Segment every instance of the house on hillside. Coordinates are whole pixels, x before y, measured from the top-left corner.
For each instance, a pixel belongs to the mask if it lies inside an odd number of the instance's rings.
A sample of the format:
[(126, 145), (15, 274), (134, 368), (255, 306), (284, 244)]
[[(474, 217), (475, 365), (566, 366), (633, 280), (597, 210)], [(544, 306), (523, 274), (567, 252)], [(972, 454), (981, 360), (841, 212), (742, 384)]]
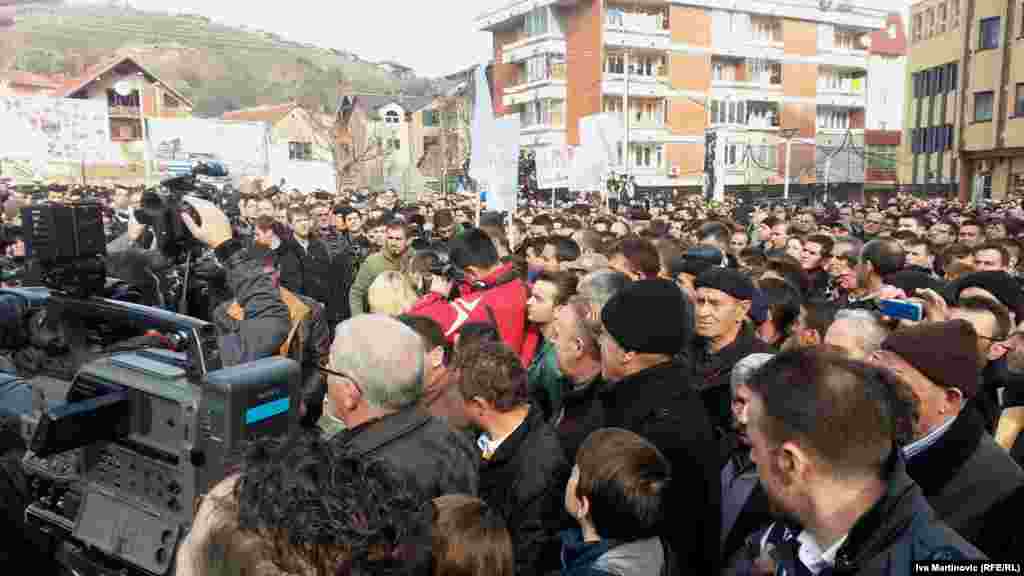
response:
[(417, 167), (427, 146), (431, 144), (431, 129), (439, 125), (429, 109), (434, 97), (408, 97), (391, 95), (349, 94), (340, 99), (335, 115), (336, 137), (344, 153), (339, 172), (343, 189), (366, 188), (377, 190), (393, 187), (405, 201), (415, 199), (424, 188), (424, 176)]
[(231, 121), (264, 122), (270, 126), (270, 167), (269, 182), (278, 183), (283, 179), (287, 189), (295, 188), (306, 193), (319, 189), (334, 191), (336, 187), (331, 146), (331, 139), (333, 119), (314, 115), (296, 102), (256, 107), (228, 112), (222, 115), (223, 120)]
[(90, 68), (83, 74), (67, 80), (50, 95), (58, 97), (107, 101), (109, 109), (112, 140), (116, 142), (143, 142), (143, 118), (187, 118), (192, 116), (193, 102), (131, 57), (118, 56)]
[(377, 63), (377, 67), (401, 80), (410, 80), (415, 78), (415, 73), (413, 69), (398, 63), (390, 61)]
[(445, 87), (443, 94), (434, 98), (428, 106), (414, 114), (414, 131), (422, 136), (422, 145), (421, 152), (417, 160), (417, 168), (427, 180), (427, 187), (436, 192), (450, 192), (457, 188), (459, 178), (464, 176), (464, 169), (470, 154), (470, 119), (473, 105), (466, 82), (460, 82)]
[(53, 76), (17, 70), (13, 70), (0, 74), (0, 95), (27, 96), (52, 96), (64, 83), (67, 79), (62, 75)]

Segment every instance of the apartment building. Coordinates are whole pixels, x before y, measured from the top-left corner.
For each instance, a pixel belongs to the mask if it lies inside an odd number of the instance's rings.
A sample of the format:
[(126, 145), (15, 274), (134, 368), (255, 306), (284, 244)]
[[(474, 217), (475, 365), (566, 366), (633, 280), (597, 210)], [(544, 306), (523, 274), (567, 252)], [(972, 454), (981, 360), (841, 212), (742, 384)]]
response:
[[(786, 162), (783, 134), (793, 135), (791, 181), (810, 182), (820, 177), (816, 147), (832, 152), (860, 147), (855, 155), (861, 166), (834, 174), (833, 181), (864, 178), (863, 157), (869, 87), (871, 33), (886, 30), (887, 13), (864, 0), (792, 0), (787, 2), (735, 0), (726, 3), (703, 0), (521, 0), (477, 17), (478, 28), (493, 33), (495, 113), (520, 113), (523, 145), (541, 153), (579, 144), (578, 120), (593, 113), (608, 112), (629, 116), (629, 147), (619, 155), (640, 186), (660, 189), (700, 184), (703, 177), (705, 132), (709, 127), (718, 131), (727, 184), (781, 184)], [(881, 130), (896, 132), (903, 123), (889, 118)]]
[(906, 83), (909, 94), (905, 107), (905, 131), (909, 136), (900, 149), (900, 178), (933, 192), (956, 190), (961, 199), (976, 197), (1002, 198), (1007, 195), (1024, 193), (1024, 20), (1024, 9), (1019, 1), (973, 0), (924, 0), (911, 7), (911, 36)]

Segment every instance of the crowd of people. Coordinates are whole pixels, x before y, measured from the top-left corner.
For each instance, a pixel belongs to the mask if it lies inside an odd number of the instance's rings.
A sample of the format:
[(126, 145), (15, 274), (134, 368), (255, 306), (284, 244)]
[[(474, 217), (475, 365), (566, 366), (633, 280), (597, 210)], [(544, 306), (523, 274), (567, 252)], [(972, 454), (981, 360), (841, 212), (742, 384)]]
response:
[[(1024, 403), (1024, 298), (1021, 254), (1024, 214), (1017, 202), (975, 204), (909, 197), (814, 206), (706, 202), (697, 196), (610, 213), (587, 203), (554, 211), (528, 205), (509, 217), (430, 195), (404, 204), (395, 192), (294, 195), (246, 182), (234, 222), (208, 201), (189, 200), (199, 218), (182, 216), (195, 238), (212, 249), (225, 272), (227, 295), (213, 315), (231, 363), (279, 353), (303, 364), (303, 435), (253, 444), (240, 468), (205, 494), (176, 557), (178, 575), (301, 574), (332, 576), (363, 574), (642, 576), (681, 574), (911, 574), (913, 561), (1019, 560), (1022, 555), (1014, 522), (1022, 506)], [(149, 250), (147, 231), (130, 213), (138, 198), (132, 190), (117, 190), (106, 214), (112, 256)], [(23, 239), (15, 226), (7, 233), (8, 257), (24, 257)], [(895, 315), (892, 301), (921, 315)], [(151, 286), (147, 302), (158, 303), (158, 286)]]

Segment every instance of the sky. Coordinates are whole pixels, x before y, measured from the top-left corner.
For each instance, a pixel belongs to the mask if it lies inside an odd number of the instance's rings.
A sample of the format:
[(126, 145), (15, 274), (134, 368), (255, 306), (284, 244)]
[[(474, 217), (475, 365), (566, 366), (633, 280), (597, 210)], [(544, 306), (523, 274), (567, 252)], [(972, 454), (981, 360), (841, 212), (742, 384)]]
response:
[(278, 34), (285, 39), (349, 51), (368, 61), (394, 61), (414, 69), (419, 76), (436, 77), (456, 72), (488, 60), (491, 54), (491, 35), (476, 30), (473, 21), (481, 12), (493, 7), (507, 4), (509, 0), (436, 0), (430, 3), (419, 0), (291, 0), (268, 2), (229, 0), (127, 0), (132, 7), (145, 10), (185, 12), (202, 15), (226, 24), (247, 26)]

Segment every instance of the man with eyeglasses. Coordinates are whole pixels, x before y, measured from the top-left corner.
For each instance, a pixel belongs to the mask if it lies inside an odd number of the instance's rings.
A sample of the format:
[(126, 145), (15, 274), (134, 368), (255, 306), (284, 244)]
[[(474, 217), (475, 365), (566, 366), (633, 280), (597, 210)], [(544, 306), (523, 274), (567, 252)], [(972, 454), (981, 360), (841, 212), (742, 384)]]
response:
[(430, 415), (420, 407), (426, 369), (425, 347), (422, 339), (415, 331), (397, 320), (384, 315), (364, 314), (346, 321), (338, 326), (330, 352), (328, 366), (321, 368), (326, 378), (329, 415), (346, 427), (330, 440), (359, 457), (384, 461), (415, 487), (424, 500), (455, 493), (476, 495), (479, 489), (478, 458), (474, 447), (465, 435), (455, 431), (443, 421)]

